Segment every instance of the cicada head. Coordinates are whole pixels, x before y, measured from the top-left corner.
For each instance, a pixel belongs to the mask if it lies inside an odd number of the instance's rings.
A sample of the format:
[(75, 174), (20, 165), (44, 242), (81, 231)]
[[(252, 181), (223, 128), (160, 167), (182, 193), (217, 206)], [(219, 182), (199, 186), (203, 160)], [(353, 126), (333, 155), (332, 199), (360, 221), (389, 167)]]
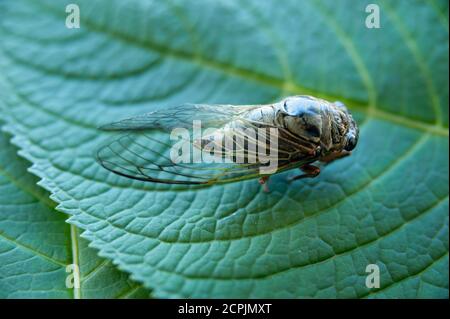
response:
[(322, 155), (332, 152), (350, 151), (354, 149), (358, 141), (359, 133), (357, 125), (352, 116), (344, 104), (340, 102), (331, 103), (324, 100), (309, 96), (293, 96), (282, 101), (279, 108), (282, 112), (284, 126), (290, 132), (298, 136), (303, 140), (320, 146)]
[(350, 123), (347, 134), (346, 133), (345, 139), (346, 141), (344, 149), (347, 151), (351, 151), (356, 147), (359, 137), (359, 130), (356, 123), (350, 114), (349, 115)]
[(342, 102), (335, 102), (334, 105), (336, 108), (343, 112), (343, 115), (341, 116), (343, 125), (345, 130), (344, 133), (344, 139), (341, 145), (345, 151), (352, 151), (356, 147), (359, 137), (359, 129), (356, 122), (353, 118), (351, 114), (346, 107)]

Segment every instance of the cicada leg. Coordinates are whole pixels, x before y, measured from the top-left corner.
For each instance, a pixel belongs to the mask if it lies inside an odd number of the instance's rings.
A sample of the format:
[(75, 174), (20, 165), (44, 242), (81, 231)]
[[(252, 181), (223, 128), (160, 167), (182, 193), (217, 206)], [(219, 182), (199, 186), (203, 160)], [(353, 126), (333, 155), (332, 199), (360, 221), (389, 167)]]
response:
[(323, 163), (328, 164), (338, 159), (340, 159), (348, 156), (351, 155), (351, 152), (347, 151), (343, 151), (336, 153), (332, 153), (326, 156), (320, 158), (319, 161)]
[(288, 178), (288, 181), (291, 182), (295, 180), (306, 178), (313, 178), (319, 175), (320, 173), (320, 168), (309, 164), (302, 165), (299, 169), (303, 171), (305, 173), (292, 177)]
[(262, 186), (263, 184), (263, 191), (267, 193), (271, 192), (270, 191), (268, 185), (268, 181), (270, 177), (271, 176), (268, 175), (264, 176), (259, 179), (259, 182)]

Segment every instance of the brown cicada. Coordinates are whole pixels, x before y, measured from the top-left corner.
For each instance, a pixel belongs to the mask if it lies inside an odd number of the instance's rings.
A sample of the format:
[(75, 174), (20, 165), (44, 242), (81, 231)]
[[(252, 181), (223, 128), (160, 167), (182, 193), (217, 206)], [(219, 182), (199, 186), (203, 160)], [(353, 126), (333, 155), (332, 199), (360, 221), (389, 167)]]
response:
[(97, 154), (98, 160), (103, 167), (116, 174), (137, 180), (170, 184), (210, 185), (254, 178), (258, 178), (263, 185), (270, 175), (298, 167), (304, 172), (290, 180), (317, 176), (320, 172), (319, 167), (313, 166), (314, 162), (328, 162), (350, 154), (357, 144), (359, 132), (356, 123), (345, 106), (339, 102), (332, 103), (310, 96), (292, 96), (274, 104), (237, 106), (230, 105), (185, 104), (166, 110), (152, 112), (103, 126), (102, 130), (113, 131), (120, 131), (120, 135), (110, 143), (100, 148)]

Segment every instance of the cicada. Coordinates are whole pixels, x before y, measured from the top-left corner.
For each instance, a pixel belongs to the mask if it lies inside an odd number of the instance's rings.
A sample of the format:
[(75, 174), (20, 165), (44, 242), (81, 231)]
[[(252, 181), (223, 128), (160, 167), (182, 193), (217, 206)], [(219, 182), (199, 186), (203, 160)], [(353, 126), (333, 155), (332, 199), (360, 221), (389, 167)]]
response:
[(197, 185), (211, 185), (257, 178), (267, 188), (267, 181), (271, 175), (298, 167), (303, 173), (289, 179), (290, 181), (315, 177), (320, 174), (320, 167), (314, 163), (322, 162), (327, 163), (350, 154), (358, 143), (359, 131), (357, 124), (344, 104), (340, 102), (331, 102), (310, 96), (292, 96), (275, 103), (263, 105), (227, 105), (185, 104), (164, 110), (155, 111), (102, 126), (102, 130), (119, 132), (113, 140), (99, 149), (97, 153), (98, 162), (109, 171), (125, 177), (142, 181), (170, 184)]

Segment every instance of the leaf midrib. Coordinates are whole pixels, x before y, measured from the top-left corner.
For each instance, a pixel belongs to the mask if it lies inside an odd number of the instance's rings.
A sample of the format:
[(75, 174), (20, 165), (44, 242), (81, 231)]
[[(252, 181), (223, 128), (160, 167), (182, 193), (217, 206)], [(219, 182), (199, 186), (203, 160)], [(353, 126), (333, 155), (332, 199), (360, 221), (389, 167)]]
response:
[(77, 228), (72, 224), (70, 224), (70, 234), (71, 246), (72, 262), (76, 267), (73, 269), (74, 283), (79, 283), (79, 287), (74, 286), (72, 289), (74, 299), (81, 299), (82, 297), (81, 292), (81, 288), (82, 284), (80, 271), (79, 252), (79, 243), (78, 241), (79, 237), (77, 233)]

